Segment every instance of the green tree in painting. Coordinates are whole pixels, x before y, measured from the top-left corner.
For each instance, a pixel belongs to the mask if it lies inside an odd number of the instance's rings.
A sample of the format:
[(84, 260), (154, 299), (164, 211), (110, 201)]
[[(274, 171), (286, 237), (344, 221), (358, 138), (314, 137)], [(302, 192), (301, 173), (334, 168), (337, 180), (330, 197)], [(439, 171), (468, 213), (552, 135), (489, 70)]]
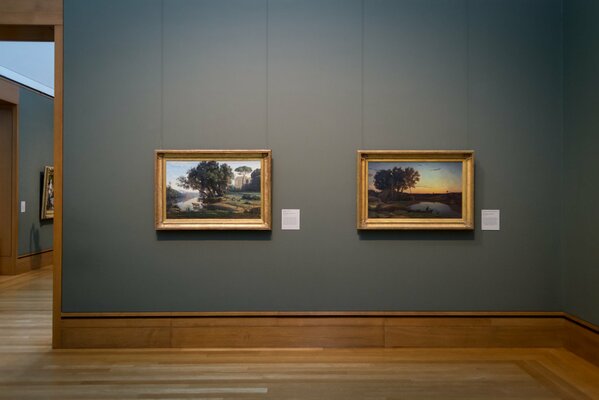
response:
[(402, 168), (400, 167), (394, 167), (393, 169), (381, 170), (377, 171), (374, 176), (374, 186), (382, 192), (380, 198), (384, 201), (391, 199), (398, 199), (404, 191), (414, 188), (420, 179), (420, 175), (418, 171), (411, 167)]
[(181, 196), (181, 193), (171, 187), (170, 182), (167, 187), (166, 196), (167, 205), (172, 205), (176, 203)]
[(187, 189), (197, 190), (200, 194), (200, 198), (210, 199), (215, 199), (223, 196), (226, 192), (230, 181), (234, 175), (230, 166), (225, 163), (221, 164), (215, 161), (202, 161), (195, 167), (187, 171), (187, 176), (178, 177), (178, 181), (181, 186)]
[(248, 166), (241, 166), (237, 168), (234, 170), (242, 175), (242, 183), (241, 187), (243, 188), (244, 184), (245, 186), (246, 179), (245, 179), (248, 173), (252, 172), (252, 168)]
[(247, 184), (246, 189), (247, 191), (256, 192), (260, 192), (261, 190), (261, 170), (262, 169), (258, 168), (251, 172), (251, 179), (249, 183)]

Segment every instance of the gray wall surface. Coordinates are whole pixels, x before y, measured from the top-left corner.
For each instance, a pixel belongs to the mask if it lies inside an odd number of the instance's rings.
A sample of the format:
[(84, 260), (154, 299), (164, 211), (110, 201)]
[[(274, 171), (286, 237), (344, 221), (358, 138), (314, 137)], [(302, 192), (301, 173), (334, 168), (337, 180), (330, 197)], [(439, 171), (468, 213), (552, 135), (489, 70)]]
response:
[[(560, 0), (409, 1), (387, 0), (210, 0), (196, 1), (174, 0), (65, 0), (65, 56), (63, 312), (274, 310), (558, 310), (561, 197), (556, 195), (556, 173), (562, 165), (562, 4)], [(355, 228), (355, 158), (357, 149), (473, 149), (476, 153), (476, 217), (482, 208), (501, 208), (502, 231), (481, 231), (467, 232), (358, 232)], [(153, 224), (153, 156), (155, 149), (268, 148), (273, 150), (273, 232), (155, 232)], [(280, 208), (301, 208), (301, 231), (280, 231)]]
[(597, 200), (599, 196), (599, 177), (597, 165), (597, 149), (599, 149), (599, 115), (596, 108), (599, 103), (599, 27), (597, 23), (599, 16), (599, 3), (595, 1), (565, 1), (564, 17), (565, 35), (564, 93), (565, 97), (564, 130), (564, 162), (565, 172), (562, 192), (565, 196), (562, 286), (563, 307), (566, 311), (599, 325), (599, 247), (597, 243), (597, 226), (599, 226), (599, 214), (597, 210)]
[(19, 110), (19, 165), (18, 173), (20, 201), (26, 201), (26, 213), (18, 213), (18, 254), (23, 255), (52, 249), (53, 241), (53, 226), (52, 221), (40, 221), (40, 208), (44, 166), (53, 164), (53, 99), (21, 87), (19, 95), (20, 99)]

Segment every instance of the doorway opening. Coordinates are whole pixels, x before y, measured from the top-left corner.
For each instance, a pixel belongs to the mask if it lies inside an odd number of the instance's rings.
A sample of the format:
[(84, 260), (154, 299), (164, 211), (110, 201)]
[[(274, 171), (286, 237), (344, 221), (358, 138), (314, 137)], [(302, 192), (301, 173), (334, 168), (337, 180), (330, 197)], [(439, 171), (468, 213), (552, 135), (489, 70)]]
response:
[(0, 184), (3, 189), (0, 194), (0, 275), (15, 275), (52, 265), (53, 237), (54, 180), (53, 176), (54, 126), (54, 41), (37, 41), (15, 40), (3, 41), (0, 35)]

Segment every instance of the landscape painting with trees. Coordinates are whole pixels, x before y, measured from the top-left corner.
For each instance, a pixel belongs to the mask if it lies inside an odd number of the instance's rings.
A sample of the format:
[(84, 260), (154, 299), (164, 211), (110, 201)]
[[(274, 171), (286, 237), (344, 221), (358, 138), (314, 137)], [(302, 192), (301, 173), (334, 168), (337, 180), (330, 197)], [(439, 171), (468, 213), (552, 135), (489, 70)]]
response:
[(473, 229), (473, 213), (474, 153), (470, 150), (360, 150), (358, 154), (358, 229)]
[(462, 162), (369, 162), (368, 167), (369, 186), (368, 191), (368, 218), (462, 218)]
[(271, 150), (242, 150), (155, 150), (155, 226), (157, 230), (270, 230), (272, 222), (271, 197), (271, 172), (272, 154)]
[(166, 160), (166, 218), (171, 219), (248, 219), (261, 217), (261, 160)]

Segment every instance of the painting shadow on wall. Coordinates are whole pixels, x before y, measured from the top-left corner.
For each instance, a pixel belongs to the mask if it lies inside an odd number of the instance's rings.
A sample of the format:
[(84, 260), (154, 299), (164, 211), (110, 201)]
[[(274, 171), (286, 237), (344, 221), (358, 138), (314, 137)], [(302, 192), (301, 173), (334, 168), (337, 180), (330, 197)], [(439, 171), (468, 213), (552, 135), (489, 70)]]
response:
[(474, 230), (470, 231), (459, 230), (445, 231), (438, 230), (432, 231), (412, 230), (367, 230), (363, 231), (358, 231), (359, 240), (393, 240), (424, 241), (454, 241), (475, 240), (475, 234)]
[(228, 240), (237, 241), (262, 241), (271, 240), (272, 231), (211, 231), (208, 230), (204, 231), (156, 231), (156, 238), (160, 241), (208, 241), (212, 240), (219, 241), (224, 241)]
[(35, 229), (37, 228), (32, 224), (30, 228), (29, 235), (29, 246), (28, 253), (31, 254), (41, 251), (40, 240), (40, 236), (39, 229)]

